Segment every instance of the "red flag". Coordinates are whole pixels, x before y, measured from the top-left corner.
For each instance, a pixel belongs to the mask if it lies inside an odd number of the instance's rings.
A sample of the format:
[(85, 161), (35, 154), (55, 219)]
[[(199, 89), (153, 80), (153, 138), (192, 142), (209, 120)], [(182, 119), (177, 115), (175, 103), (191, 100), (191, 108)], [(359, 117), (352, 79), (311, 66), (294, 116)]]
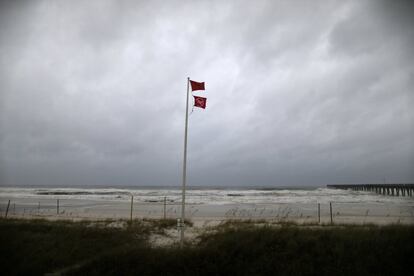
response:
[(190, 80), (190, 84), (191, 84), (192, 91), (201, 90), (205, 90), (205, 83), (203, 82), (197, 82)]
[(205, 109), (206, 107), (207, 98), (195, 96), (193, 96), (194, 98), (194, 106), (199, 107)]

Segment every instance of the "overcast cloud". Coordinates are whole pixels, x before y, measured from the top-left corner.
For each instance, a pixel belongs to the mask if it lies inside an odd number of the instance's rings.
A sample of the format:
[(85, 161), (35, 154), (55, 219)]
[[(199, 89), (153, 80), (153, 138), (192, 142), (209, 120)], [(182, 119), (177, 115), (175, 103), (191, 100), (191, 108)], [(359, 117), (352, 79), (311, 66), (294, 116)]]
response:
[(206, 82), (206, 91), (194, 94), (208, 97), (207, 110), (197, 109), (189, 116), (188, 185), (314, 185), (334, 183), (414, 182), (414, 4), (409, 1), (102, 1), (0, 1), (0, 185), (181, 185), (186, 78)]

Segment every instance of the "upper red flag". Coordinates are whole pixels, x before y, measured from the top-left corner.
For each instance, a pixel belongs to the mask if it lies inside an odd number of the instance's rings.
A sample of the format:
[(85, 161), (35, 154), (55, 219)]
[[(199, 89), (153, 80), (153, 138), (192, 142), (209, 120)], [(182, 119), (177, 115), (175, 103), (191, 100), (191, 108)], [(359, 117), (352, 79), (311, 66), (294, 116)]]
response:
[(206, 108), (206, 104), (207, 98), (195, 96), (193, 96), (194, 98), (194, 106), (199, 107), (204, 109)]
[(205, 90), (205, 83), (203, 82), (197, 82), (190, 80), (190, 84), (191, 84), (192, 91), (201, 90)]

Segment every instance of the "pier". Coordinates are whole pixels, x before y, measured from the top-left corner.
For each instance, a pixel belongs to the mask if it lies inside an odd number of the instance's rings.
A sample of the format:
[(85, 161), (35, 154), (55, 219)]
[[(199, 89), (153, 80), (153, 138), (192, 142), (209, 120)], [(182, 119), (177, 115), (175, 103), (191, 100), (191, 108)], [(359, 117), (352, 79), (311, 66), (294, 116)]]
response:
[(342, 189), (349, 189), (357, 191), (365, 191), (374, 192), (378, 194), (394, 196), (408, 196), (412, 197), (414, 189), (414, 184), (337, 184), (333, 185), (327, 185), (327, 188)]

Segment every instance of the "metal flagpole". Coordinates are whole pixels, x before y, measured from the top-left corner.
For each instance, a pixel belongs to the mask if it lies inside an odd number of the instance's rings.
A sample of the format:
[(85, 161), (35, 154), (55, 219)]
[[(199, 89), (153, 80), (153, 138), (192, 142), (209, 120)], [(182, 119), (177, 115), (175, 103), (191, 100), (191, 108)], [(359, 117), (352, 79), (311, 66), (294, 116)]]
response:
[(185, 200), (186, 178), (186, 170), (187, 148), (187, 138), (188, 120), (188, 116), (189, 94), (189, 85), (190, 79), (188, 76), (187, 80), (187, 84), (186, 103), (186, 108), (185, 125), (184, 146), (183, 168), (182, 185), (182, 200), (181, 215), (180, 226), (179, 224), (180, 230), (180, 246), (182, 247), (184, 242), (184, 238), (185, 218)]

